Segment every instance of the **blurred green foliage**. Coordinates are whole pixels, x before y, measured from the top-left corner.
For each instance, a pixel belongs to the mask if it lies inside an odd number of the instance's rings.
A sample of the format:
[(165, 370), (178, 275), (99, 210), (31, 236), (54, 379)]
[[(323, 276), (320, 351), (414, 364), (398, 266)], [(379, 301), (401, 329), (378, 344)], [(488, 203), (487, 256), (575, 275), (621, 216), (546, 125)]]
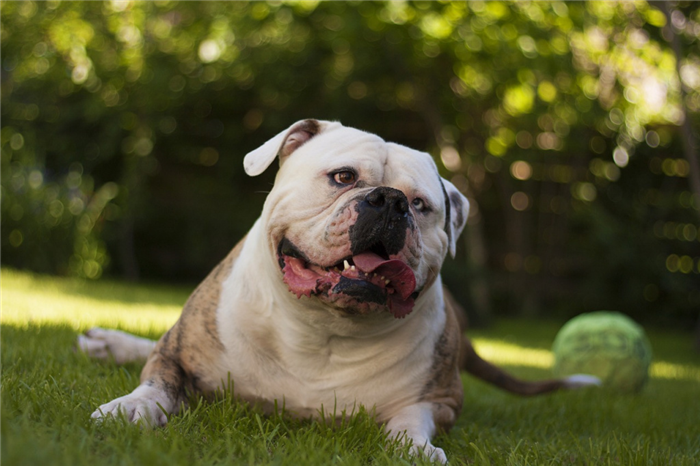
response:
[[(683, 123), (697, 131), (700, 107), (700, 14), (696, 3), (667, 4), (666, 11), (645, 2), (167, 2), (26, 2), (2, 2), (2, 263), (43, 272), (99, 278), (102, 274), (193, 281), (202, 277), (243, 236), (258, 214), (275, 173), (249, 180), (242, 171), (242, 156), (296, 120), (309, 117), (338, 120), (435, 155), (440, 171), (472, 199), (472, 214), (457, 259), (446, 264), (446, 280), (479, 319), (486, 320), (493, 313), (536, 315), (540, 313), (567, 315), (598, 309), (616, 309), (638, 318), (689, 324), (700, 310), (700, 199), (692, 189), (692, 146), (684, 152)], [(682, 49), (670, 46), (675, 36)]]

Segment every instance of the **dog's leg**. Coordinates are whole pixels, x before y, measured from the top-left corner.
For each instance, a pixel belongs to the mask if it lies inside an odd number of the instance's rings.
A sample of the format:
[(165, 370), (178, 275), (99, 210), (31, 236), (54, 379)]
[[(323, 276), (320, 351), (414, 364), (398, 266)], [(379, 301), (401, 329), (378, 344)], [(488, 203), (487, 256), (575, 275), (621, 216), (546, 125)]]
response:
[(103, 358), (113, 355), (117, 362), (148, 360), (141, 374), (141, 385), (129, 394), (102, 405), (92, 414), (92, 418), (99, 419), (122, 412), (130, 422), (137, 422), (142, 419), (154, 425), (164, 425), (167, 421), (167, 414), (176, 414), (187, 399), (187, 395), (196, 393), (206, 389), (213, 391), (218, 388), (201, 383), (202, 376), (208, 374), (213, 362), (223, 349), (216, 328), (216, 311), (219, 301), (221, 283), (228, 275), (243, 247), (244, 239), (228, 255), (210, 274), (190, 296), (177, 323), (160, 339), (158, 343), (114, 330), (93, 329), (87, 332), (85, 337), (79, 338), (79, 347), (92, 357)]
[(78, 335), (77, 348), (92, 358), (105, 360), (111, 358), (118, 364), (124, 364), (128, 362), (145, 362), (156, 345), (156, 341), (151, 340), (133, 335), (128, 333), (116, 330), (109, 330), (96, 327), (85, 332), (85, 335)]
[(179, 410), (182, 403), (186, 402), (185, 383), (186, 379), (184, 371), (177, 362), (162, 355), (156, 349), (150, 357), (141, 375), (141, 384), (131, 393), (100, 406), (92, 415), (92, 419), (100, 419), (121, 413), (131, 422), (136, 423), (142, 420), (153, 426), (161, 426), (167, 423), (167, 414), (176, 414)]
[(447, 459), (443, 450), (432, 445), (430, 441), (436, 431), (436, 427), (433, 416), (433, 403), (427, 402), (422, 402), (402, 408), (395, 416), (390, 419), (385, 428), (393, 437), (400, 438), (405, 442), (412, 441), (411, 451), (415, 456), (425, 455), (431, 460), (446, 463)]

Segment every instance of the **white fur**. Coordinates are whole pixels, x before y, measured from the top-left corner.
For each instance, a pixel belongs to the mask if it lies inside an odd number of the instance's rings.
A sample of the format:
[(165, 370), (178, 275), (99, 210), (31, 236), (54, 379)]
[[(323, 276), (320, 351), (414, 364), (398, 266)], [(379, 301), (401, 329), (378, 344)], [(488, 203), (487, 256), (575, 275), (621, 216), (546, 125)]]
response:
[(386, 429), (391, 435), (404, 441), (412, 441), (411, 451), (418, 456), (422, 454), (426, 455), (430, 460), (439, 462), (444, 464), (448, 461), (443, 450), (432, 445), (430, 440), (435, 433), (435, 425), (433, 419), (432, 407), (430, 403), (417, 403), (406, 407), (400, 410), (386, 425)]
[(161, 426), (167, 424), (167, 417), (165, 413), (176, 413), (178, 408), (170, 400), (162, 390), (146, 385), (140, 385), (133, 392), (102, 405), (90, 416), (94, 419), (103, 419), (109, 416), (117, 416), (121, 413), (131, 422), (136, 423), (141, 421), (151, 426)]
[[(226, 352), (221, 356), (219, 378), (225, 380), (228, 373), (235, 382), (235, 394), (249, 400), (284, 400), (286, 410), (300, 416), (317, 416), (321, 410), (351, 411), (357, 403), (376, 408), (377, 419), (381, 422), (390, 419), (398, 410), (417, 401), (426, 382), (426, 374), (431, 367), (433, 347), (445, 324), (444, 309), (430, 306), (401, 320), (395, 319), (390, 315), (370, 316), (354, 319), (339, 319), (307, 298), (289, 300), (286, 285), (282, 290), (275, 281), (269, 284), (270, 301), (285, 304), (258, 308), (258, 312), (247, 312), (248, 306), (240, 297), (237, 272), (245, 273), (245, 268), (237, 268), (225, 284), (218, 312), (219, 329)], [(265, 334), (275, 341), (279, 359), (270, 359), (260, 352), (255, 342), (246, 337), (254, 333)], [(416, 307), (435, 301), (436, 287), (419, 299)], [(265, 284), (265, 277), (257, 277), (256, 283)]]

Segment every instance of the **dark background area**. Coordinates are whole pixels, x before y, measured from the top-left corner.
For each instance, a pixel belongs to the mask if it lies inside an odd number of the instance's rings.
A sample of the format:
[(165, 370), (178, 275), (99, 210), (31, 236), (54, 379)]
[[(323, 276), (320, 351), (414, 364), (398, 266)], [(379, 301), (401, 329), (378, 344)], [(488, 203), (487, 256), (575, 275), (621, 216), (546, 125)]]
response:
[(566, 318), (587, 310), (618, 310), (644, 322), (693, 329), (700, 314), (700, 178), (697, 145), (700, 98), (700, 14), (696, 3), (565, 2), (296, 2), (153, 2), (4, 2), (2, 6), (2, 260), (4, 266), (62, 275), (196, 283), (234, 246), (255, 221), (275, 177), (272, 168), (258, 178), (248, 178), (242, 170), (242, 156), (301, 118), (334, 119), (434, 155), (441, 173), (469, 197), (473, 209), (456, 258), (446, 262), (443, 277), (478, 325), (501, 315)]

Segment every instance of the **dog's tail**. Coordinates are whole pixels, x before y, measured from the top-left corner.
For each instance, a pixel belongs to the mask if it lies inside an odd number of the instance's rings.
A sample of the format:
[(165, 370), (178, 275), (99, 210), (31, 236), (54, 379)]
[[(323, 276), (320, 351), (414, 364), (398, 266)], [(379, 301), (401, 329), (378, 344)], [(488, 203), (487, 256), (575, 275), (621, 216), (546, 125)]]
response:
[(601, 380), (594, 376), (579, 374), (560, 379), (554, 379), (538, 381), (523, 381), (509, 374), (493, 364), (483, 359), (476, 353), (470, 340), (464, 335), (468, 322), (465, 311), (445, 287), (444, 290), (446, 308), (451, 308), (458, 320), (462, 334), (459, 361), (460, 370), (463, 370), (483, 380), (509, 392), (523, 396), (532, 396), (551, 392), (562, 389), (573, 389), (596, 385), (601, 385)]
[(562, 389), (574, 389), (594, 385), (600, 385), (601, 381), (597, 377), (581, 374), (573, 375), (565, 378), (536, 381), (523, 381), (511, 375), (489, 362), (483, 359), (477, 354), (468, 338), (463, 335), (460, 359), (460, 368), (477, 377), (502, 389), (523, 396), (532, 396), (551, 392)]

